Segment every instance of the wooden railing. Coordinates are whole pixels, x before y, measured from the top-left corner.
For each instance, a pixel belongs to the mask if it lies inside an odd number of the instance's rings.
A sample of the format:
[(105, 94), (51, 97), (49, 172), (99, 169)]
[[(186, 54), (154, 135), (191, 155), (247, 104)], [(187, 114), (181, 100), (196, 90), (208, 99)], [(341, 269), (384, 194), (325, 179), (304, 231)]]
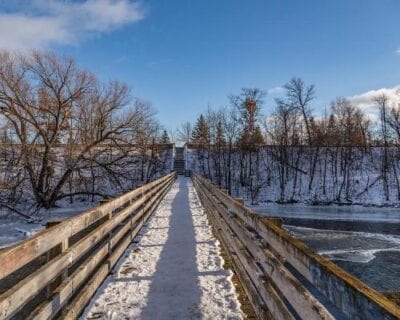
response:
[(355, 319), (400, 319), (400, 309), (396, 304), (321, 256), (317, 254), (300, 241), (292, 237), (272, 221), (255, 213), (201, 176), (193, 175), (194, 184), (216, 234), (223, 246), (230, 259), (235, 271), (239, 278), (244, 290), (252, 305), (256, 315), (260, 319)]
[(127, 247), (132, 241), (171, 186), (175, 179), (175, 172), (165, 176), (79, 215), (50, 227), (14, 246), (0, 251), (0, 319), (51, 319), (55, 318), (76, 319), (106, 277)]

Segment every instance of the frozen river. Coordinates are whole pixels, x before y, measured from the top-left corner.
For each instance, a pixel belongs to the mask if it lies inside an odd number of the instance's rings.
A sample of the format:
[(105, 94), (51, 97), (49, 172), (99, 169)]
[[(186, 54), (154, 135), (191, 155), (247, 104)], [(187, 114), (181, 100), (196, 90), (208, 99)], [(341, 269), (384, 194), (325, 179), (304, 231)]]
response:
[(320, 254), (331, 260), (372, 287), (379, 291), (400, 291), (400, 208), (392, 208), (334, 207), (295, 205), (279, 205), (271, 204), (264, 207), (254, 207), (255, 210), (265, 215), (278, 216), (284, 218), (284, 227), (294, 236), (300, 239)]

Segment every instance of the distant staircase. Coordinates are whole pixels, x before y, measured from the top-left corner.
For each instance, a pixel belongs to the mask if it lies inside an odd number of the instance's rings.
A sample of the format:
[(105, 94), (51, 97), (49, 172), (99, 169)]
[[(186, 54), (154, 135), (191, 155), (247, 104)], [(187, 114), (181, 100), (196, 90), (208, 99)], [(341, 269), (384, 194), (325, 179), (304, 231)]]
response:
[(184, 152), (184, 148), (182, 147), (178, 148), (175, 148), (174, 168), (174, 171), (176, 171), (177, 175), (186, 175), (185, 168)]

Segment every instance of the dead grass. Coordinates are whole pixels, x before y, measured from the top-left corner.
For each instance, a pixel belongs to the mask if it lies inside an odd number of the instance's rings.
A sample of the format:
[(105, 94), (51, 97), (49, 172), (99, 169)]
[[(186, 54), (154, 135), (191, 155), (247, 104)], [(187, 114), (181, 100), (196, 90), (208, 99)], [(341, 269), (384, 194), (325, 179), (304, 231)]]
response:
[[(219, 247), (221, 256), (224, 262), (222, 267), (227, 270), (232, 270), (233, 275), (231, 280), (235, 287), (235, 291), (238, 299), (240, 303), (240, 307), (243, 314), (244, 315), (244, 319), (253, 320), (257, 319), (252, 306), (240, 281), (240, 280), (234, 269), (229, 256), (224, 249), (223, 245), (220, 243)], [(212, 232), (215, 238), (219, 239), (218, 235), (216, 234), (214, 226), (213, 226), (208, 212), (205, 210), (208, 218), (208, 222), (209, 222), (212, 228)]]
[[(250, 320), (257, 319), (254, 313), (253, 308), (250, 302), (247, 297), (247, 296), (239, 279), (233, 268), (229, 257), (224, 250), (222, 246), (220, 246), (220, 254), (223, 259), (224, 263), (223, 265), (224, 269), (233, 271), (232, 282), (234, 284), (236, 293), (241, 306), (241, 310), (244, 314), (245, 318)], [(214, 228), (213, 231), (214, 233)]]

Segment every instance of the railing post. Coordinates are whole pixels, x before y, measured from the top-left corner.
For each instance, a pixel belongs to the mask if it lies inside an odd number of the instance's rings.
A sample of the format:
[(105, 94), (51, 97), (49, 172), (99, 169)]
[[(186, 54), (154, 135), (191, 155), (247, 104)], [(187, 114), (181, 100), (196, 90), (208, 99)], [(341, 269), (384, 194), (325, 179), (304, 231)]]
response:
[[(46, 262), (48, 262), (55, 257), (60, 254), (61, 254), (67, 250), (69, 246), (69, 240), (70, 239), (66, 238), (57, 246), (48, 251), (46, 255)], [(54, 290), (56, 286), (54, 282), (48, 285), (46, 289), (46, 297), (49, 298), (52, 296), (53, 290)], [(48, 229), (61, 223), (63, 220), (59, 219), (61, 220), (52, 220), (47, 222), (46, 225), (46, 229)], [(68, 268), (62, 272), (60, 276), (60, 280), (61, 282), (68, 277)]]
[(264, 217), (260, 219), (262, 220), (269, 221), (271, 223), (279, 227), (280, 228), (282, 228), (283, 222), (284, 222), (282, 218), (278, 217)]
[[(110, 230), (108, 234), (107, 244), (108, 248), (108, 255), (111, 256), (112, 250), (112, 230)], [(108, 213), (108, 220), (111, 220), (113, 217), (113, 210), (108, 209), (110, 210)], [(105, 204), (111, 201), (113, 199), (102, 199), (104, 200), (100, 200), (100, 204)], [(109, 265), (109, 270), (111, 270), (110, 266)]]
[[(141, 216), (140, 220), (141, 228), (144, 224), (144, 220), (145, 210), (146, 202), (148, 201), (145, 201), (142, 206), (141, 211)], [(153, 187), (148, 190), (148, 193), (152, 192), (153, 188)], [(142, 197), (144, 197), (143, 188), (142, 190)]]
[[(134, 238), (132, 233), (133, 233), (134, 228), (133, 217), (135, 213), (134, 209), (130, 214), (129, 217), (130, 215), (130, 239), (133, 240), (133, 238)], [(131, 206), (134, 203), (135, 199), (131, 198), (129, 202)]]
[(236, 198), (235, 200), (240, 203), (240, 204), (244, 206), (245, 203), (243, 198), (239, 197), (240, 198)]

